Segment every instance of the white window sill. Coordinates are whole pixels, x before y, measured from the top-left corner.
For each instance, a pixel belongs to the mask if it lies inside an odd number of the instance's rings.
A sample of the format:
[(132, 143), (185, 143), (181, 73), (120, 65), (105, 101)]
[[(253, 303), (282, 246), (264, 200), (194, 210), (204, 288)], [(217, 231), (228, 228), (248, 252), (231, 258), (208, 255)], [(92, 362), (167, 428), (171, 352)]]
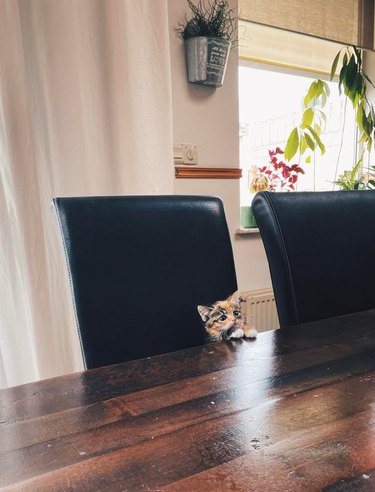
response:
[(248, 235), (259, 234), (259, 229), (257, 228), (238, 228), (237, 230), (236, 228), (235, 234), (238, 235), (242, 236), (243, 235)]

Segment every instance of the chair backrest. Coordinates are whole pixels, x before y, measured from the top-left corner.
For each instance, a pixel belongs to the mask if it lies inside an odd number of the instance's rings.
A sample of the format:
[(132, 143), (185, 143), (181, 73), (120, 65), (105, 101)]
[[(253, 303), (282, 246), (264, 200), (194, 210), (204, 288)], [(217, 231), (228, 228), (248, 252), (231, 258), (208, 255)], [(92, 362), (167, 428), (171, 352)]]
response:
[(237, 289), (236, 277), (231, 243), (222, 202), (217, 197), (183, 196), (120, 196), (116, 197), (89, 197), (55, 198), (54, 203), (60, 226), (67, 260), (82, 351), (86, 368), (91, 368), (176, 350), (205, 343), (205, 334), (197, 308), (198, 304), (208, 304), (228, 296)]
[(375, 237), (375, 191), (333, 191), (331, 192), (299, 192), (283, 193), (261, 192), (255, 196), (252, 206), (265, 248), (270, 270), (280, 323), (280, 327), (331, 317), (338, 315), (375, 308), (375, 263), (374, 259)]

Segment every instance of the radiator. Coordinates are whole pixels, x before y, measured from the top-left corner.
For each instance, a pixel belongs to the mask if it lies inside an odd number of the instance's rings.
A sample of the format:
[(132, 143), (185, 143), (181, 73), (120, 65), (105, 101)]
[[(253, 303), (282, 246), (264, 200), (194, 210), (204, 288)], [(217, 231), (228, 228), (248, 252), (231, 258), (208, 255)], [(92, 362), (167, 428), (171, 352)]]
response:
[(261, 289), (259, 290), (243, 292), (241, 294), (245, 300), (242, 306), (242, 311), (247, 323), (255, 327), (259, 332), (279, 328), (279, 324), (274, 295), (272, 289)]

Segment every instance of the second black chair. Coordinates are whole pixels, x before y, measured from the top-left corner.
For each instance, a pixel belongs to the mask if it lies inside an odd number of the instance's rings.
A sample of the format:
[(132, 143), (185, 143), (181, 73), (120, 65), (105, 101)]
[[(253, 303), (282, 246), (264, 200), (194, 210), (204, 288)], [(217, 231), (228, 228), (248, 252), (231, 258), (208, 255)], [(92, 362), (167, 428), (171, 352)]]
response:
[(121, 197), (90, 197), (56, 198), (54, 202), (60, 225), (70, 275), (81, 346), (86, 369), (176, 350), (205, 343), (205, 336), (197, 306), (225, 298), (237, 289), (237, 285), (231, 244), (222, 202), (216, 197), (183, 196), (125, 196)]
[(334, 191), (324, 192), (258, 193), (253, 201), (252, 206), (265, 248), (268, 260), (281, 328), (296, 324), (374, 308), (375, 304), (375, 265), (374, 258), (375, 236), (375, 191)]

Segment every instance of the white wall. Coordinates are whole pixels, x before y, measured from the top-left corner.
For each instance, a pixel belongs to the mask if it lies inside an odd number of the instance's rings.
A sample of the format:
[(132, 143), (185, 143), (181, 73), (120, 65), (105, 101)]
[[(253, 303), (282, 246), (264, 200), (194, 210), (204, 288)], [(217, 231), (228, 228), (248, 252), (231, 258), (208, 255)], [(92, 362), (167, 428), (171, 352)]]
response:
[[(186, 79), (186, 74), (183, 41), (176, 35), (176, 28), (179, 22), (183, 22), (188, 9), (187, 0), (168, 0), (170, 35), (173, 103), (173, 127), (175, 144), (193, 143), (198, 145), (198, 165), (202, 167), (239, 167), (239, 127), (238, 104), (238, 49), (232, 49), (223, 86), (216, 89), (189, 84)], [(243, 236), (235, 236), (235, 231), (239, 226), (239, 181), (230, 179), (175, 179), (175, 194), (203, 194), (220, 196), (223, 200), (232, 241), (235, 259), (239, 289), (244, 290), (258, 289), (271, 286), (267, 262), (261, 240), (259, 235)], [(231, 6), (237, 9), (237, 0), (231, 0)]]

